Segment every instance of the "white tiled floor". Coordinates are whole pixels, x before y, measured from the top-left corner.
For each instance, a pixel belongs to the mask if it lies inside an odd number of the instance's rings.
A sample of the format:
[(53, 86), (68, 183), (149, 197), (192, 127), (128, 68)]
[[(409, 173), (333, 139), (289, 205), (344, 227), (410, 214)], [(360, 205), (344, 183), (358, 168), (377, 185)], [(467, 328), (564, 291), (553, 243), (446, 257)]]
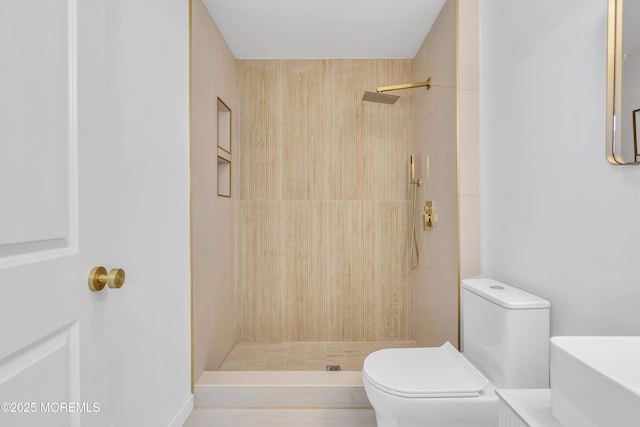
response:
[(331, 426), (358, 427), (376, 427), (375, 415), (373, 409), (211, 409), (203, 408), (194, 410), (183, 427), (257, 427), (261, 426), (294, 427), (327, 427)]
[(399, 342), (330, 342), (308, 343), (303, 342), (295, 343), (237, 343), (223, 363), (219, 370), (229, 370), (233, 371), (244, 370), (254, 371), (261, 370), (289, 370), (293, 371), (310, 370), (325, 370), (327, 365), (340, 365), (342, 370), (362, 370), (362, 364), (367, 355), (374, 351), (385, 348), (398, 347), (416, 347), (415, 341), (401, 341)]

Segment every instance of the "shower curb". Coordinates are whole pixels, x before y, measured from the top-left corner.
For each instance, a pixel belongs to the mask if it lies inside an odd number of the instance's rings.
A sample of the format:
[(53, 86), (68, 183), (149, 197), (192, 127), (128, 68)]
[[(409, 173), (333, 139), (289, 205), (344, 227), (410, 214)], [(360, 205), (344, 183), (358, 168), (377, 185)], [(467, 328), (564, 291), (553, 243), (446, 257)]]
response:
[(195, 408), (331, 408), (340, 409), (371, 408), (362, 384), (362, 373), (358, 371), (337, 371), (333, 372), (321, 371), (205, 371), (195, 385), (194, 404)]

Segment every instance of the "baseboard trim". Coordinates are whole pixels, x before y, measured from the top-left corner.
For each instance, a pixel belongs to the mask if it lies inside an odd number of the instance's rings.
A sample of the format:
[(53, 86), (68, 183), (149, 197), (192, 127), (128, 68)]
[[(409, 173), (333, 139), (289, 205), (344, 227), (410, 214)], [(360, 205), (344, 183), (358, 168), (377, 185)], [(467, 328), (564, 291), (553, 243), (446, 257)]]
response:
[(193, 410), (194, 406), (194, 400), (193, 395), (189, 395), (189, 396), (184, 403), (176, 415), (173, 419), (169, 424), (168, 427), (182, 427)]

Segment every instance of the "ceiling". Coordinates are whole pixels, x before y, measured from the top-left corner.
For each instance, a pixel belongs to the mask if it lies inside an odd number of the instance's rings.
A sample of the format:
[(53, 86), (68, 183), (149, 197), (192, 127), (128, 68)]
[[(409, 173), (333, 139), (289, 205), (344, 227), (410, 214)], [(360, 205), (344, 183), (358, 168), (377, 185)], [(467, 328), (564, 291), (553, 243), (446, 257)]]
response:
[(234, 55), (237, 59), (300, 59), (323, 58), (413, 58), (444, 4), (444, 0), (202, 0)]

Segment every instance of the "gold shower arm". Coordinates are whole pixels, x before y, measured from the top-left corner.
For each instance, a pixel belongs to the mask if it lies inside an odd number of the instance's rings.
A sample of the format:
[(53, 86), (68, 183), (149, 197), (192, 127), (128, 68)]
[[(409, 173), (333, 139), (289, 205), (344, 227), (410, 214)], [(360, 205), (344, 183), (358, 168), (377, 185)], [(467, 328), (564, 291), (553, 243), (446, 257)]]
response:
[(391, 86), (379, 87), (375, 90), (379, 93), (390, 91), (406, 89), (410, 89), (420, 87), (427, 87), (427, 91), (431, 86), (431, 76), (426, 81), (422, 82), (415, 83), (411, 83), (396, 85)]

